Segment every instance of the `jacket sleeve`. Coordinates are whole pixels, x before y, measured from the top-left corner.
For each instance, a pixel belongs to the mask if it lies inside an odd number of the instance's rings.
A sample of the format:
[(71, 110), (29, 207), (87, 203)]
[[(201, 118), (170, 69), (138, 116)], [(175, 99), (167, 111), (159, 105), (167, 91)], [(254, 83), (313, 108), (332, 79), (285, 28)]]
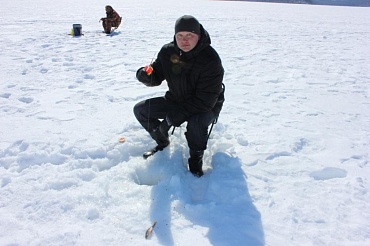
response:
[(153, 71), (150, 75), (147, 75), (144, 70), (143, 72), (144, 67), (139, 68), (136, 73), (136, 78), (141, 82), (147, 86), (152, 87), (160, 85), (163, 81), (164, 79), (162, 67), (160, 60), (160, 53), (159, 53), (156, 60), (151, 64)]
[(162, 48), (159, 52), (156, 59), (152, 64), (153, 71), (151, 75), (153, 76), (153, 79), (157, 85), (160, 85), (164, 80), (165, 79), (162, 64), (162, 60), (161, 60), (163, 56), (164, 49), (162, 46)]

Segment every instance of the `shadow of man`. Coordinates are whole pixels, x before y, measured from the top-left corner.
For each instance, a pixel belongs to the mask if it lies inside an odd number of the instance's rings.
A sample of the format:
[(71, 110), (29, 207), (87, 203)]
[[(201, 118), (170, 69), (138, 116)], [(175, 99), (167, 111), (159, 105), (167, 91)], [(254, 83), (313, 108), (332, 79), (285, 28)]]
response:
[(239, 158), (232, 157), (224, 153), (219, 152), (212, 156), (212, 165), (213, 169), (209, 178), (208, 188), (203, 199), (199, 200), (199, 195), (196, 199), (195, 203), (204, 203), (206, 208), (202, 214), (195, 214), (190, 211), (185, 214), (195, 223), (208, 227), (209, 231), (207, 235), (211, 244), (215, 246), (220, 245), (237, 245), (260, 246), (265, 245), (263, 228), (260, 214), (254, 205), (249, 193), (246, 174), (243, 172)]
[[(164, 162), (163, 165), (172, 165), (172, 176), (163, 180), (153, 187), (152, 192), (151, 219), (158, 222), (155, 229), (155, 233), (160, 243), (164, 245), (174, 245), (173, 235), (171, 231), (171, 224), (183, 223), (183, 220), (190, 221), (194, 226), (190, 228), (184, 228), (184, 230), (192, 230), (183, 233), (197, 235), (201, 234), (196, 228), (202, 227), (208, 229), (207, 237), (210, 245), (220, 246), (227, 245), (237, 245), (260, 246), (264, 245), (264, 234), (260, 214), (253, 203), (248, 190), (247, 182), (247, 178), (241, 167), (241, 163), (239, 159), (220, 152), (216, 153), (212, 158), (212, 170), (205, 173), (204, 177), (198, 178), (191, 175), (184, 167), (182, 160), (182, 152), (176, 152), (170, 158), (166, 155), (167, 160), (163, 159), (155, 161)], [(178, 216), (175, 219), (170, 217), (175, 211)]]

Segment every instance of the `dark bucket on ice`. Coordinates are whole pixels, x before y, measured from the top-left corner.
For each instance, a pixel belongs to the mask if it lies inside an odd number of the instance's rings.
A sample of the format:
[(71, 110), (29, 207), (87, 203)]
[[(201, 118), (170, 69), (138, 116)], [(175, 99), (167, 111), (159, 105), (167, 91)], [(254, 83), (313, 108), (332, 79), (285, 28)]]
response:
[(73, 30), (74, 36), (81, 36), (82, 34), (82, 30), (81, 32), (82, 28), (82, 25), (80, 24), (73, 24)]

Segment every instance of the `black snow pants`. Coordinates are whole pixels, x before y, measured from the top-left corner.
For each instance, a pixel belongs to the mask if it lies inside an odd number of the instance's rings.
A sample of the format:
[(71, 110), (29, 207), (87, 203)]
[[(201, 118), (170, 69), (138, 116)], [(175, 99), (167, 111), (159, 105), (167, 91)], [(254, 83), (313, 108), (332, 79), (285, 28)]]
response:
[[(171, 102), (165, 99), (165, 97), (157, 97), (142, 101), (136, 104), (133, 109), (135, 116), (141, 125), (149, 132), (151, 132), (157, 128), (161, 123), (160, 119), (165, 119), (169, 112), (179, 109), (179, 105)], [(185, 135), (188, 143), (188, 147), (193, 150), (199, 151), (200, 150), (204, 150), (207, 148), (208, 134), (208, 128), (210, 124), (214, 121), (216, 117), (212, 111), (192, 115), (187, 121), (186, 131)]]

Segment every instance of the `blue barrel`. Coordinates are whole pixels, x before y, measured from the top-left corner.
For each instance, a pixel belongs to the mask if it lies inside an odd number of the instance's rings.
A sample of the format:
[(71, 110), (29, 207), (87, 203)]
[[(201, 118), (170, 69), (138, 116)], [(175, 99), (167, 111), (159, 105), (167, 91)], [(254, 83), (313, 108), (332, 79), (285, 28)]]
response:
[(75, 36), (81, 36), (82, 34), (82, 30), (81, 32), (82, 28), (82, 25), (80, 24), (73, 24), (74, 37)]

